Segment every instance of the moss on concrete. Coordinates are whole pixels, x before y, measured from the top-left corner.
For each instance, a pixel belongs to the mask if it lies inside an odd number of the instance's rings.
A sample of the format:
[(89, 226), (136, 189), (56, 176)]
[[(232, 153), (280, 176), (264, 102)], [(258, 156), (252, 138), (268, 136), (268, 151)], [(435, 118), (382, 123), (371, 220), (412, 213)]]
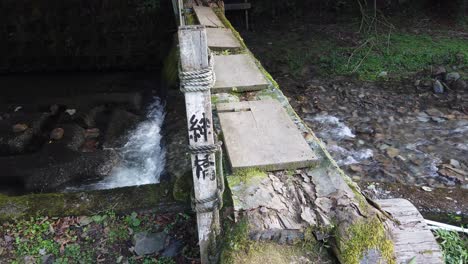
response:
[(337, 239), (338, 247), (341, 251), (338, 255), (342, 263), (353, 264), (359, 264), (361, 259), (365, 256), (366, 252), (373, 249), (378, 250), (387, 264), (396, 264), (394, 256), (394, 247), (392, 241), (387, 236), (382, 223), (378, 217), (375, 216), (369, 219), (358, 221), (350, 226), (347, 230), (345, 234), (337, 234), (336, 239)]
[(176, 179), (175, 179), (172, 193), (175, 200), (181, 202), (189, 202), (191, 198), (190, 196), (192, 189), (193, 184), (191, 170), (190, 172), (183, 176)]
[(244, 252), (249, 250), (253, 242), (249, 238), (249, 228), (247, 219), (242, 219), (236, 223), (225, 222), (223, 238), (221, 251), (220, 255), (220, 259), (219, 263), (228, 264), (235, 263), (235, 256), (240, 252)]
[(156, 211), (180, 211), (187, 208), (187, 204), (175, 201), (172, 195), (172, 185), (168, 183), (157, 184), (127, 187), (109, 190), (91, 191), (72, 193), (53, 193), (33, 194), (18, 196), (12, 196), (0, 195), (0, 221), (4, 221), (10, 219), (18, 219), (37, 216), (47, 216), (51, 217), (58, 216), (83, 215), (90, 215), (109, 210), (125, 213), (139, 209), (153, 209)]
[(177, 83), (178, 77), (178, 76), (179, 54), (177, 44), (177, 39), (176, 41), (177, 36), (175, 36), (174, 39), (173, 44), (168, 54), (165, 59), (163, 64), (162, 75), (163, 80), (166, 82), (167, 87), (175, 87)]
[(235, 172), (231, 175), (227, 177), (228, 181), (230, 187), (238, 186), (242, 183), (247, 184), (249, 184), (260, 179), (264, 179), (267, 175), (266, 171), (261, 170), (253, 168), (247, 168), (245, 169), (240, 169)]

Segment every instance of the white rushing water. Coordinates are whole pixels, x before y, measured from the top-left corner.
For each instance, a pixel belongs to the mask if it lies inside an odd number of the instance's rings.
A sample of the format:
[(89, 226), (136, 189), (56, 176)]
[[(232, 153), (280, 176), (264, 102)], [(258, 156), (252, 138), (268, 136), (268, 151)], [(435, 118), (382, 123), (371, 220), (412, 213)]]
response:
[(127, 186), (131, 186), (158, 183), (165, 166), (165, 159), (166, 153), (161, 144), (162, 137), (161, 132), (161, 127), (163, 123), (165, 115), (163, 105), (159, 98), (155, 98), (155, 101), (149, 106), (146, 120), (141, 123), (132, 131), (128, 132), (128, 139), (125, 145), (118, 151), (122, 159), (121, 163), (117, 166), (113, 168), (111, 174), (99, 182), (85, 186), (81, 186), (79, 189), (109, 189)]

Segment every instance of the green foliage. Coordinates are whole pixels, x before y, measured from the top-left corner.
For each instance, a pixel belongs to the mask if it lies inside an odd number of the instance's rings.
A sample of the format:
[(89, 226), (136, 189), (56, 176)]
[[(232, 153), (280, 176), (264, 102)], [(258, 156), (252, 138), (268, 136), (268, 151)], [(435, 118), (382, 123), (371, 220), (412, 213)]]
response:
[[(360, 45), (352, 46), (342, 44), (326, 35), (316, 35), (313, 40), (295, 43), (289, 40), (297, 38), (296, 33), (288, 33), (291, 34), (283, 39), (278, 39), (274, 45), (274, 50), (265, 55), (267, 59), (273, 61), (278, 60), (285, 61), (289, 71), (295, 78), (304, 77), (304, 66), (313, 65), (321, 75), (356, 75), (363, 80), (376, 80), (381, 72), (385, 71), (391, 76), (398, 78), (429, 68), (435, 65), (468, 65), (468, 46), (466, 40), (446, 37), (438, 37), (422, 34), (394, 33), (390, 35), (382, 34), (369, 36), (367, 39), (363, 39)], [(465, 56), (462, 62), (457, 60), (457, 54)], [(288, 46), (288, 50), (283, 49)]]
[(59, 251), (59, 246), (56, 242), (52, 240), (51, 235), (54, 233), (51, 229), (51, 223), (49, 220), (42, 218), (38, 218), (36, 219), (32, 218), (28, 221), (24, 220), (19, 221), (13, 228), (13, 233), (16, 234), (15, 238), (16, 254), (21, 257), (24, 256), (39, 256), (40, 253), (53, 254), (57, 254)]
[(80, 245), (76, 244), (66, 245), (63, 255), (55, 260), (54, 264), (62, 264), (81, 263), (93, 263), (93, 252), (89, 250), (83, 250)]
[(462, 237), (456, 232), (439, 229), (435, 231), (438, 240), (442, 249), (445, 261), (445, 263), (450, 264), (455, 264), (468, 263), (468, 239), (466, 236)]
[(164, 230), (167, 234), (168, 233), (179, 223), (184, 221), (188, 221), (190, 218), (191, 217), (187, 214), (183, 213), (178, 213), (180, 214), (177, 214), (173, 222), (170, 223), (165, 226)]
[(136, 212), (132, 212), (132, 214), (125, 217), (125, 222), (130, 226), (128, 227), (136, 228), (140, 226), (142, 220), (138, 219), (138, 214)]

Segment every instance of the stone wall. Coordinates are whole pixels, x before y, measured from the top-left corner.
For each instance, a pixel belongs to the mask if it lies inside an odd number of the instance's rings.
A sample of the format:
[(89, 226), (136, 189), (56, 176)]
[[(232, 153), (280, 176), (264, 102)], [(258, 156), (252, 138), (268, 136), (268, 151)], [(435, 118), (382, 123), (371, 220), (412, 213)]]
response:
[(40, 71), (58, 71), (134, 69), (148, 69), (160, 67), (172, 40), (171, 30), (176, 30), (170, 1), (162, 0), (0, 0), (0, 73)]

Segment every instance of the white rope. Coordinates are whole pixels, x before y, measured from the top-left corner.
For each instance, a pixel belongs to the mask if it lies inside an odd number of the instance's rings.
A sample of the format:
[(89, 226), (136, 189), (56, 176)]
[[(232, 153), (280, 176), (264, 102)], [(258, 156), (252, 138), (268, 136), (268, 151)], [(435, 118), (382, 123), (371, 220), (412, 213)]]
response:
[(213, 56), (209, 50), (208, 53), (209, 55), (208, 60), (209, 64), (208, 67), (199, 70), (186, 72), (182, 71), (181, 67), (179, 67), (180, 90), (185, 93), (190, 92), (195, 92), (206, 91), (212, 88), (216, 80), (214, 70), (214, 60)]

